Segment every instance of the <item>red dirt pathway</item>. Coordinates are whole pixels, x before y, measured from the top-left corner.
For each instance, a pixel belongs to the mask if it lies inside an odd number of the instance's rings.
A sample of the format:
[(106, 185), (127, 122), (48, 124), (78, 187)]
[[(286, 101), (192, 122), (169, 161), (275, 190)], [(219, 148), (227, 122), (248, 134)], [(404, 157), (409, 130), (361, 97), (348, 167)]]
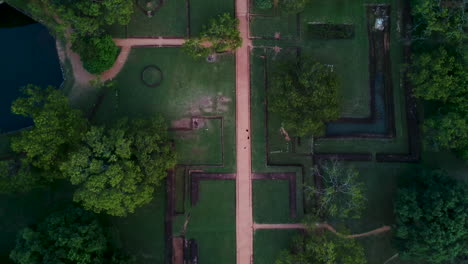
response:
[(236, 150), (237, 169), (236, 184), (236, 248), (237, 264), (249, 264), (253, 263), (253, 224), (252, 201), (252, 181), (251, 166), (250, 115), (250, 65), (249, 56), (251, 44), (248, 35), (248, 0), (236, 0), (236, 15), (240, 22), (239, 27), (240, 33), (243, 40), (243, 44), (236, 52)]

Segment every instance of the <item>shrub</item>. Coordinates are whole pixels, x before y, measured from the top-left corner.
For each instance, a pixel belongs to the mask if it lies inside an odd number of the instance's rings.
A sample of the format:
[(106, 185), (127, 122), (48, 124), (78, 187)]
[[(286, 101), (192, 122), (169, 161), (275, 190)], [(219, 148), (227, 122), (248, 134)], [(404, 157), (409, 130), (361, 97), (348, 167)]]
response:
[(83, 63), (84, 68), (89, 72), (93, 74), (99, 74), (112, 67), (116, 59), (119, 52), (119, 48), (115, 44), (110, 35), (103, 35), (105, 36), (92, 37), (76, 38), (73, 42), (72, 49), (79, 54)]
[(255, 0), (255, 7), (256, 7), (260, 9), (269, 9), (273, 7), (273, 1), (271, 0)]
[(281, 11), (288, 14), (292, 14), (299, 13), (303, 11), (310, 0), (278, 0), (280, 1), (280, 5)]

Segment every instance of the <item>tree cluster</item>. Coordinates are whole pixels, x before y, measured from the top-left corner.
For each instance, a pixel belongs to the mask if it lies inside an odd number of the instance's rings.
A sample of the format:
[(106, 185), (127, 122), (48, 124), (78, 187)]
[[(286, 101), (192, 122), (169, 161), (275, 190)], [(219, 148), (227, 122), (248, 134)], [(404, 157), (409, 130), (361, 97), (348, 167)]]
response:
[(424, 263), (446, 263), (468, 255), (468, 185), (464, 182), (458, 182), (450, 178), (441, 171), (426, 171), (418, 175), (402, 188), (399, 189), (395, 205), (396, 224), (395, 237), (395, 245), (399, 250), (402, 258)]
[(48, 11), (56, 15), (60, 23), (72, 29), (72, 33), (71, 37), (72, 43), (72, 49), (80, 55), (84, 68), (94, 74), (99, 74), (111, 67), (115, 61), (118, 53), (118, 48), (112, 40), (111, 36), (105, 33), (105, 28), (114, 24), (127, 25), (130, 21), (131, 16), (133, 13), (133, 2), (128, 0), (102, 0), (98, 1), (78, 0), (40, 0), (40, 4), (47, 7)]
[(341, 237), (328, 231), (324, 231), (322, 234), (309, 230), (309, 233), (302, 236), (296, 237), (293, 241), (291, 250), (288, 252), (283, 252), (275, 264), (296, 264), (300, 263), (317, 264), (334, 264), (338, 263), (343, 264), (366, 264), (367, 262), (364, 250), (361, 244), (354, 239)]
[(22, 230), (17, 234), (16, 245), (14, 249), (10, 252), (10, 259), (19, 264), (56, 263), (99, 264), (135, 264), (134, 258), (130, 257), (113, 246), (109, 237), (94, 213), (79, 208), (71, 207), (61, 211), (54, 213), (49, 216), (35, 227), (28, 227)]
[[(50, 86), (46, 89), (30, 85), (24, 91), (26, 97), (17, 99), (12, 106), (13, 112), (33, 119), (35, 125), (30, 129), (21, 132), (12, 138), (11, 147), (19, 156), (13, 160), (0, 162), (0, 191), (26, 191), (35, 186), (58, 179), (66, 179), (78, 187), (74, 194), (74, 200), (80, 203), (87, 209), (116, 216), (124, 216), (152, 200), (153, 194), (166, 175), (166, 171), (175, 165), (175, 155), (172, 151), (165, 123), (162, 118), (142, 119), (130, 121), (123, 119), (110, 126), (97, 126), (89, 123), (78, 110), (71, 108), (66, 97), (59, 91)], [(38, 172), (31, 173), (34, 169)]]
[(428, 0), (416, 0), (413, 6), (412, 12), (414, 23), (413, 35), (416, 40), (413, 44), (414, 53), (409, 74), (409, 78), (414, 88), (414, 96), (430, 101), (438, 108), (433, 115), (426, 116), (424, 124), (425, 140), (426, 145), (434, 150), (444, 149), (453, 150), (465, 159), (468, 159), (468, 72), (466, 71), (467, 63), (463, 46), (467, 36), (463, 29), (466, 19), (463, 15), (463, 4), (456, 2), (448, 2)]
[(225, 13), (211, 20), (208, 26), (205, 26), (199, 37), (189, 39), (184, 43), (183, 48), (191, 57), (198, 58), (205, 57), (211, 54), (221, 52), (232, 51), (238, 48), (242, 45), (242, 39), (238, 30), (239, 20), (228, 13)]
[(360, 218), (362, 212), (366, 205), (366, 198), (364, 194), (364, 185), (360, 180), (359, 172), (355, 168), (346, 167), (340, 162), (336, 160), (322, 161), (319, 166), (312, 169), (315, 176), (320, 178), (323, 186), (319, 187), (308, 185), (305, 186), (305, 194), (309, 204), (318, 199), (316, 207), (312, 210), (315, 215), (319, 217), (323, 217), (356, 218)]
[(317, 230), (317, 227), (324, 223), (316, 223), (317, 219), (326, 219), (336, 217), (342, 220), (352, 218), (356, 219), (360, 218), (362, 210), (366, 207), (366, 199), (364, 195), (364, 185), (359, 179), (359, 174), (357, 170), (350, 168), (346, 168), (343, 163), (333, 160), (324, 161), (320, 164), (320, 168), (315, 168), (312, 172), (322, 179), (323, 186), (317, 187), (309, 185), (304, 185), (304, 191), (311, 214), (305, 218), (306, 232), (293, 240), (290, 250), (282, 253), (275, 263), (278, 264), (295, 264), (299, 263), (322, 264), (324, 263), (329, 264), (341, 263), (346, 264), (363, 264), (367, 263), (363, 246), (353, 238), (330, 230)]
[(271, 88), (268, 96), (269, 102), (268, 106), (270, 111), (276, 113), (280, 116), (284, 127), (290, 135), (297, 136), (302, 136), (311, 135), (315, 137), (324, 136), (327, 122), (338, 120), (340, 113), (338, 91), (339, 83), (337, 75), (331, 67), (308, 59), (304, 59), (301, 61), (296, 61), (279, 66), (279, 71), (274, 73), (271, 83)]

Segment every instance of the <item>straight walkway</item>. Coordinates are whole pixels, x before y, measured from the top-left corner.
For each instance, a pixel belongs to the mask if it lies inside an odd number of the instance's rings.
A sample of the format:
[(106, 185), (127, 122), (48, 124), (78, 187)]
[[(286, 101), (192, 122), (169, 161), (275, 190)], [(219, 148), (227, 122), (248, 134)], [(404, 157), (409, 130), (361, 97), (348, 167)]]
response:
[(248, 19), (248, 0), (236, 0), (236, 15), (240, 22), (239, 27), (240, 33), (243, 40), (243, 44), (236, 52), (236, 143), (237, 168), (236, 187), (236, 234), (237, 256), (237, 264), (251, 264), (253, 261), (253, 224), (252, 201), (252, 182), (251, 165), (250, 114), (250, 61), (249, 57), (251, 44), (248, 35), (249, 30)]

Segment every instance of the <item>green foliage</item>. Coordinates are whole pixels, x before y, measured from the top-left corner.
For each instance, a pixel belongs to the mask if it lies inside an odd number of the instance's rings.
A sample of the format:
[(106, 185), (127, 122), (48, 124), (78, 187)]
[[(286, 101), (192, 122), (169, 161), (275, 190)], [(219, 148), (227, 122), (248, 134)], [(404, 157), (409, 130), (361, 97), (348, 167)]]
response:
[(468, 73), (462, 59), (448, 53), (444, 46), (428, 52), (417, 53), (413, 58), (412, 65), (412, 70), (409, 76), (411, 81), (415, 88), (414, 91), (415, 96), (428, 100), (438, 100), (447, 103), (461, 104), (463, 103), (468, 104)]
[[(79, 142), (82, 132), (86, 130), (87, 122), (82, 116), (80, 111), (71, 108), (67, 99), (61, 91), (50, 86), (44, 89), (33, 85), (27, 85), (22, 91), (25, 96), (14, 101), (12, 105), (12, 112), (33, 119), (34, 125), (31, 129), (22, 131), (11, 139), (11, 146), (14, 152), (25, 154), (25, 160), (29, 163), (38, 168), (51, 171), (58, 167), (59, 162), (64, 158), (65, 154), (69, 148)], [(47, 178), (51, 179), (55, 173), (47, 173)]]
[(455, 150), (463, 159), (468, 160), (468, 114), (466, 114), (455, 112), (450, 112), (444, 115), (442, 114), (426, 119), (424, 123), (425, 143), (432, 149), (437, 151), (440, 150)]
[(361, 214), (365, 207), (366, 203), (366, 199), (364, 193), (364, 184), (359, 181), (359, 172), (352, 168), (347, 168), (341, 163), (336, 160), (321, 162), (320, 169), (316, 167), (313, 172), (322, 179), (323, 184), (323, 188), (321, 189), (314, 186), (305, 185), (305, 191), (306, 199), (314, 201), (317, 195), (320, 199), (319, 205), (315, 213), (318, 216), (327, 216), (345, 218), (360, 218)]
[(96, 36), (102, 34), (104, 31), (104, 27), (110, 25), (117, 23), (121, 25), (125, 25), (129, 23), (133, 10), (133, 1), (125, 0), (103, 0), (99, 1), (77, 0), (40, 0), (46, 5), (67, 25), (71, 26), (76, 34), (80, 36)]
[(317, 137), (325, 135), (325, 123), (339, 118), (340, 111), (338, 97), (338, 86), (339, 84), (337, 76), (333, 69), (323, 64), (309, 60), (311, 59), (305, 59), (301, 62), (296, 62), (284, 65), (280, 71), (276, 73), (271, 83), (272, 87), (269, 96), (269, 110), (279, 115), (282, 120), (284, 127), (290, 135), (299, 136), (312, 135)]
[(16, 159), (11, 159), (7, 160), (0, 160), (0, 193), (6, 193), (27, 192), (41, 184), (40, 178), (32, 172), (33, 168), (26, 162)]
[(271, 9), (273, 6), (273, 1), (271, 0), (255, 0), (255, 7), (256, 7), (260, 9)]
[(363, 264), (367, 263), (363, 247), (354, 239), (342, 238), (326, 230), (323, 234), (313, 233), (298, 237), (293, 241), (293, 246), (290, 252), (283, 252), (280, 258), (274, 264), (297, 264), (301, 263), (316, 264)]
[(204, 29), (201, 33), (199, 38), (192, 38), (184, 43), (183, 48), (189, 55), (195, 58), (205, 57), (210, 54), (217, 52), (233, 51), (242, 45), (242, 39), (238, 30), (239, 20), (228, 13), (225, 13), (209, 21), (209, 25), (204, 27)]
[[(424, 38), (441, 36), (444, 40), (460, 42), (464, 37), (463, 25), (466, 23), (463, 13), (464, 6), (462, 1), (460, 1), (460, 6), (444, 6), (443, 1), (427, 0), (415, 0), (412, 6), (412, 14), (415, 19), (415, 26), (414, 30), (416, 35)], [(458, 3), (455, 1), (447, 3), (454, 3)]]
[(310, 1), (311, 0), (279, 0), (279, 5), (281, 9), (281, 11), (287, 14), (293, 14), (302, 12)]
[(66, 177), (70, 179), (71, 183), (80, 186), (74, 195), (74, 200), (83, 204), (84, 208), (98, 212), (103, 212), (116, 216), (124, 216), (152, 200), (155, 188), (159, 186), (166, 175), (167, 171), (175, 165), (175, 157), (171, 150), (168, 140), (166, 128), (162, 119), (157, 118), (150, 120), (135, 120), (131, 122), (124, 120), (117, 123), (115, 127), (107, 129), (103, 127), (92, 127), (83, 137), (81, 146), (71, 153), (68, 160), (61, 165), (61, 169)]
[(400, 189), (395, 204), (396, 225), (395, 236), (395, 242), (402, 258), (413, 260), (418, 262), (443, 263), (453, 260), (458, 256), (466, 256), (468, 252), (468, 187), (466, 183), (458, 182), (446, 176), (440, 171), (425, 172), (411, 180), (409, 184)]
[(52, 214), (35, 228), (26, 228), (18, 233), (15, 248), (10, 252), (10, 257), (15, 263), (22, 264), (53, 263), (99, 264), (112, 263), (130, 264), (129, 258), (109, 246), (108, 239), (96, 216), (92, 213), (79, 208), (68, 208), (66, 210)]
[(117, 57), (119, 52), (119, 48), (115, 44), (111, 36), (109, 35), (102, 35), (104, 36), (93, 37), (89, 37), (75, 38), (73, 42), (72, 49), (79, 54), (84, 68), (89, 72), (93, 74), (99, 74), (112, 67)]
[(212, 43), (212, 49), (216, 52), (221, 52), (229, 50), (234, 50), (238, 48), (242, 45), (242, 40), (238, 28), (239, 24), (239, 20), (228, 13), (225, 13), (215, 18), (210, 20), (209, 26), (205, 28), (201, 34), (202, 39), (206, 40)]
[(202, 46), (202, 40), (198, 38), (192, 38), (183, 43), (182, 49), (189, 55), (194, 58), (202, 58), (206, 57), (211, 53), (211, 49)]

